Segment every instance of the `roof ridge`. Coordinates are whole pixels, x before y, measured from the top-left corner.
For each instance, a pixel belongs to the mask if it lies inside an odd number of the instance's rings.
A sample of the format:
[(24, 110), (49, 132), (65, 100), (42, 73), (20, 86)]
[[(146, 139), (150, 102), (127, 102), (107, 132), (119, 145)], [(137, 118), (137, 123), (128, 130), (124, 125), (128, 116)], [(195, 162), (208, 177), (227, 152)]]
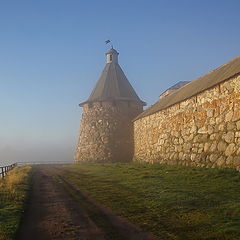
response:
[(115, 78), (114, 80), (116, 81), (116, 89), (118, 93), (119, 97), (121, 95), (120, 92), (118, 81), (118, 78), (116, 65), (118, 65), (118, 63), (114, 63), (113, 65)]
[(200, 77), (195, 79), (177, 90), (171, 94), (159, 100), (139, 115), (137, 117), (134, 121), (138, 119), (155, 113), (165, 109), (185, 100), (190, 98), (198, 94), (227, 80), (235, 75), (240, 73), (240, 56), (238, 56), (226, 63), (221, 65), (215, 69), (207, 73)]
[[(106, 67), (108, 67), (107, 69), (108, 71), (106, 73), (106, 78), (104, 82), (105, 84), (106, 82), (106, 81), (108, 78), (109, 73), (110, 63), (108, 63), (107, 62)], [(103, 93), (107, 92), (107, 86), (108, 85), (104, 84), (103, 89)]]
[(234, 58), (230, 60), (230, 61), (223, 64), (212, 70), (211, 70), (203, 75), (189, 82), (192, 82), (198, 80), (198, 79), (203, 77), (207, 75), (217, 71), (223, 67), (230, 64), (237, 59), (240, 58), (240, 56), (238, 56)]

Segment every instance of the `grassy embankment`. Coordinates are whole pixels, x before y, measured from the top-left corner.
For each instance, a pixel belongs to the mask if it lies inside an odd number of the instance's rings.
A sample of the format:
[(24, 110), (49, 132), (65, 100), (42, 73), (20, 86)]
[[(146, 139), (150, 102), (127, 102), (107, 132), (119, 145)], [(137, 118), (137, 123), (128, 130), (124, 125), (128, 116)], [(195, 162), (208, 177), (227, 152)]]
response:
[(0, 179), (0, 240), (8, 240), (13, 239), (17, 229), (19, 225), (21, 214), (23, 210), (24, 206), (24, 202), (26, 199), (29, 187), (29, 181), (30, 171), (31, 167), (27, 166), (25, 167), (17, 167), (11, 171), (10, 171), (8, 176), (4, 180)]
[(158, 239), (191, 240), (235, 240), (240, 239), (240, 173), (231, 169), (209, 169), (178, 166), (170, 166), (155, 164), (154, 165), (133, 163), (129, 164), (85, 164), (66, 166), (62, 170), (62, 174), (69, 182), (73, 183), (98, 201), (109, 207), (116, 213), (141, 227), (143, 229), (154, 234)]

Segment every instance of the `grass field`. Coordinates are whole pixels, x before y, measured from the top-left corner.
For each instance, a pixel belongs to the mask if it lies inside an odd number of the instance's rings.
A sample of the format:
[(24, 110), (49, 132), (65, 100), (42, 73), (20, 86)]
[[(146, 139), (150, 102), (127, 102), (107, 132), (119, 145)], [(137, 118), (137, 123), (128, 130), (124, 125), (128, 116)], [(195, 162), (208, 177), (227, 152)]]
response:
[(80, 187), (80, 188), (98, 201), (109, 207), (116, 213), (145, 230), (154, 234), (159, 239), (190, 240), (236, 240), (240, 239), (240, 173), (231, 169), (209, 169), (178, 166), (156, 165), (131, 163), (129, 164), (87, 164), (71, 165), (61, 168), (62, 173), (68, 181)]
[(24, 204), (26, 198), (29, 187), (30, 166), (26, 167), (18, 167), (9, 172), (9, 174), (4, 180), (0, 180), (0, 240), (8, 240), (13, 239), (16, 231), (19, 225), (21, 214), (23, 210)]

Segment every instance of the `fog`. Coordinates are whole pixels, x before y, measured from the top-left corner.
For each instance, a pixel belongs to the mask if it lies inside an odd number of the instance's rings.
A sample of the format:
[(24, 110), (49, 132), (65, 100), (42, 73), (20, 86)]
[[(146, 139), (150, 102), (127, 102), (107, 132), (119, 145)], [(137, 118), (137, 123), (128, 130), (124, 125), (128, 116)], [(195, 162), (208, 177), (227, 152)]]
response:
[(45, 144), (37, 145), (31, 144), (27, 145), (19, 143), (18, 145), (6, 144), (0, 148), (0, 166), (3, 166), (17, 162), (35, 162), (58, 161), (69, 161), (69, 162), (73, 161), (73, 159), (75, 148), (75, 144), (65, 144), (61, 143), (57, 144), (51, 143), (53, 144)]

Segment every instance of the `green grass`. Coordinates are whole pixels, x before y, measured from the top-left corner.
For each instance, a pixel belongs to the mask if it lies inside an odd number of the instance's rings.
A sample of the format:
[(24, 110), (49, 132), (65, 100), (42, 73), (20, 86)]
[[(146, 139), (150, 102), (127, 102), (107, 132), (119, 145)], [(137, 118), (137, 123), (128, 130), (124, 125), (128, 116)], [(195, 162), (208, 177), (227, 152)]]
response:
[(179, 166), (174, 166), (155, 164), (143, 164), (132, 163), (128, 164), (84, 164), (64, 166), (61, 170), (64, 177), (70, 182), (75, 184), (98, 201), (109, 207), (117, 214), (125, 218), (129, 221), (139, 226), (143, 229), (154, 234), (159, 239), (190, 240), (236, 240), (240, 239), (240, 173), (231, 169), (210, 169)]
[(18, 167), (8, 173), (10, 174), (3, 180), (0, 180), (0, 240), (7, 240), (14, 239), (14, 236), (18, 228), (20, 221), (21, 216), (29, 187), (29, 179), (30, 167)]

